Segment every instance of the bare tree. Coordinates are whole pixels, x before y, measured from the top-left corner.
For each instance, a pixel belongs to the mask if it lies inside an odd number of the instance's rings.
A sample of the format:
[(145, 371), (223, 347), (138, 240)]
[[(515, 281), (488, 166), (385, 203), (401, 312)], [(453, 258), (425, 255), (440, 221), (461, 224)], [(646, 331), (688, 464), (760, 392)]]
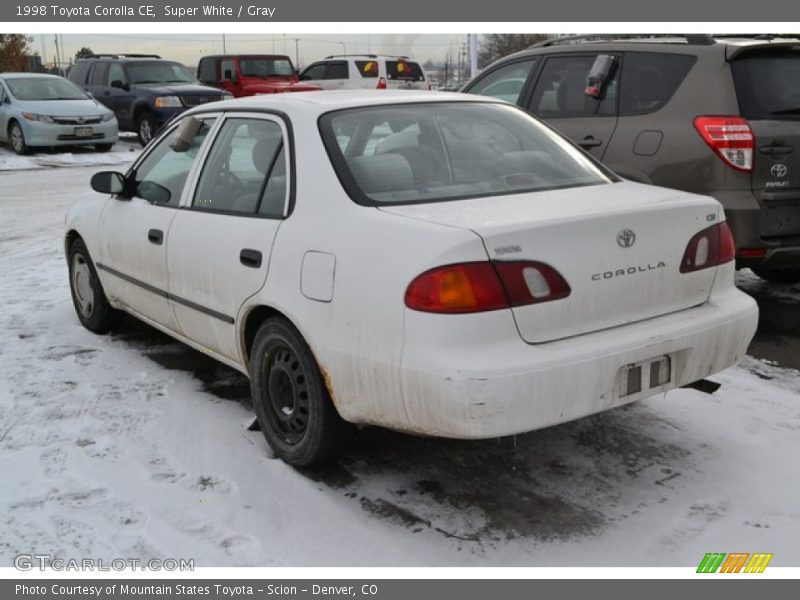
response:
[(6, 34), (0, 33), (0, 72), (19, 71), (25, 71), (27, 68), (27, 56), (30, 52), (29, 46), (30, 40), (28, 37), (22, 34)]
[(526, 49), (534, 44), (552, 37), (544, 34), (487, 34), (482, 36), (481, 43), (479, 48), (478, 59), (479, 67), (482, 68), (498, 59), (513, 53)]

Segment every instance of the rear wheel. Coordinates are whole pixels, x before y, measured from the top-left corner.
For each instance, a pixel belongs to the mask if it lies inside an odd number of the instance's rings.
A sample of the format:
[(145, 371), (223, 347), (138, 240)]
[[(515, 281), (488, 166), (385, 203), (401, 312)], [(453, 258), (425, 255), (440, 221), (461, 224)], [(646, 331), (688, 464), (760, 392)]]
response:
[(298, 331), (283, 318), (269, 318), (259, 329), (252, 344), (250, 365), (252, 398), (261, 428), (268, 443), (277, 456), (293, 466), (303, 467), (329, 461), (337, 457), (346, 444), (353, 427), (338, 415), (329, 395), (319, 368), (307, 344)]
[(787, 284), (794, 284), (800, 282), (800, 268), (796, 267), (776, 268), (767, 268), (753, 267), (751, 270), (761, 278), (769, 282)]
[(94, 333), (105, 333), (114, 328), (121, 321), (122, 313), (111, 306), (106, 297), (96, 271), (83, 240), (77, 238), (69, 245), (68, 258), (70, 288), (74, 306), (78, 317), (82, 325)]
[(15, 153), (19, 155), (25, 155), (29, 153), (30, 149), (27, 144), (21, 127), (18, 122), (14, 121), (9, 125), (8, 134), (8, 138)]

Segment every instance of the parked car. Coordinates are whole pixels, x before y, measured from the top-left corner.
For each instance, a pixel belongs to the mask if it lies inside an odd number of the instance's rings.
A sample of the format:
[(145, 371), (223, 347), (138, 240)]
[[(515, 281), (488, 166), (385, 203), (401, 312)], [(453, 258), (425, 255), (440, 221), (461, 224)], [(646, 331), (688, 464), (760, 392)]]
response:
[(98, 334), (113, 329), (124, 310), (249, 376), (258, 420), (270, 447), (289, 464), (306, 465), (335, 456), (353, 423), (452, 438), (491, 438), (519, 433), (575, 419), (691, 383), (726, 368), (743, 357), (757, 325), (757, 305), (733, 284), (733, 244), (721, 205), (712, 198), (622, 180), (521, 109), (495, 99), (445, 92), (370, 92), (358, 91), (249, 98), (198, 107), (183, 115), (143, 152), (127, 173), (102, 172), (91, 179), (95, 193), (77, 202), (67, 214), (65, 240), (72, 294), (78, 319)]
[(385, 56), (373, 54), (363, 55), (330, 55), (323, 60), (312, 63), (301, 72), (300, 80), (308, 83), (312, 83), (329, 90), (344, 89), (372, 89), (429, 90), (431, 86), (423, 69), (418, 63), (404, 56)]
[(42, 74), (0, 72), (0, 140), (9, 143), (16, 154), (25, 154), (37, 147), (46, 147), (90, 145), (103, 152), (109, 151), (118, 140), (118, 125), (113, 113), (86, 93), (62, 77)]
[(223, 89), (236, 97), (240, 97), (277, 93), (321, 90), (320, 86), (300, 81), (296, 70), (289, 57), (282, 55), (249, 55), (215, 55), (203, 57), (198, 64), (197, 77), (202, 83)]
[(101, 54), (77, 60), (68, 74), (69, 80), (86, 90), (115, 113), (121, 130), (136, 132), (140, 142), (144, 147), (162, 126), (187, 108), (232, 97), (230, 93), (202, 84), (196, 78), (185, 66), (177, 62), (162, 59), (157, 55), (129, 54)]
[[(766, 280), (791, 283), (800, 282), (800, 40), (766, 36), (715, 38), (704, 35), (681, 36), (634, 36), (608, 40), (590, 36), (554, 39), (499, 60), (466, 85), (462, 91), (500, 97), (519, 104), (560, 131), (626, 179), (710, 195), (723, 203), (737, 246), (736, 266), (749, 268)], [(526, 83), (509, 98), (501, 84), (510, 81), (515, 89), (521, 79)]]

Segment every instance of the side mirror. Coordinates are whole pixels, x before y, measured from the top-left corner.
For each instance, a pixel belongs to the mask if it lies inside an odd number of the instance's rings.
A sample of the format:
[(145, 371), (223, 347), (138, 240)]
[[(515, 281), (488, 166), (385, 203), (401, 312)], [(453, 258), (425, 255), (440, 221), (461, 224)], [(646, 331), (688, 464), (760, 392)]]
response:
[(223, 78), (232, 82), (235, 83), (237, 82), (237, 78), (235, 73), (234, 71), (230, 69), (226, 69), (223, 74)]
[(125, 181), (123, 174), (115, 171), (101, 171), (92, 176), (91, 181), (91, 186), (94, 191), (105, 194), (118, 194), (123, 193)]
[(194, 117), (190, 116), (184, 118), (178, 126), (175, 133), (176, 133), (174, 141), (169, 145), (174, 152), (182, 153), (187, 151), (192, 147), (194, 140), (203, 122)]
[(121, 80), (114, 80), (109, 84), (114, 88), (121, 89), (127, 91), (129, 88), (128, 84), (124, 82)]

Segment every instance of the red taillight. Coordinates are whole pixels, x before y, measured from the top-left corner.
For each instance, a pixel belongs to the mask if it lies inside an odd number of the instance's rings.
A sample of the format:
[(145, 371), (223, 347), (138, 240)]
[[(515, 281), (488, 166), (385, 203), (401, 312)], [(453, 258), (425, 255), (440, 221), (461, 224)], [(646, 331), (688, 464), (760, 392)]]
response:
[(742, 248), (737, 251), (737, 256), (744, 258), (762, 258), (766, 256), (767, 252), (767, 248)]
[(733, 260), (735, 253), (735, 246), (733, 236), (726, 221), (706, 229), (693, 236), (688, 245), (683, 257), (680, 268), (680, 273), (688, 273), (724, 264)]
[(387, 82), (385, 78), (384, 77), (380, 77), (378, 81), (377, 88), (378, 89), (387, 89)]
[(410, 283), (405, 294), (405, 305), (412, 309), (425, 312), (446, 313), (469, 313), (496, 310), (560, 299), (570, 295), (570, 287), (560, 274), (551, 267), (543, 263), (527, 261), (500, 261), (492, 263), (487, 261), (448, 265), (432, 269), (421, 274)]
[(755, 141), (751, 128), (744, 118), (736, 116), (699, 116), (694, 119), (694, 126), (704, 140), (726, 164), (738, 170), (746, 172), (752, 172)]

